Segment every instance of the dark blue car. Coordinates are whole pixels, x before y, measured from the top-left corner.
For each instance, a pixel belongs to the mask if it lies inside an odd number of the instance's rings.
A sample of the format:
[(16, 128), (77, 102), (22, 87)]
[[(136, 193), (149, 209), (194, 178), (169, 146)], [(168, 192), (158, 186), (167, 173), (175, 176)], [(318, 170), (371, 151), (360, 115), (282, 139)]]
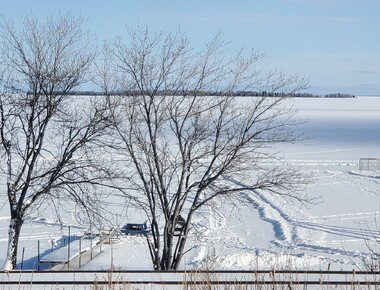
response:
[(146, 235), (150, 232), (147, 226), (147, 224), (146, 222), (141, 224), (139, 223), (128, 223), (123, 226), (120, 230), (123, 233), (127, 235)]

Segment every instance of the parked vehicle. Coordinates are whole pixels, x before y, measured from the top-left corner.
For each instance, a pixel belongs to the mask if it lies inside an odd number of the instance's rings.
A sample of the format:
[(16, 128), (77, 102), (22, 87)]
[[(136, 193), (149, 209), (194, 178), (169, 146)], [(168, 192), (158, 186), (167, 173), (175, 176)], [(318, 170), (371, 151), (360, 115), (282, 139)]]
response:
[(128, 223), (123, 226), (120, 230), (123, 233), (127, 235), (145, 235), (149, 234), (150, 231), (147, 226), (147, 225), (146, 221), (145, 223)]

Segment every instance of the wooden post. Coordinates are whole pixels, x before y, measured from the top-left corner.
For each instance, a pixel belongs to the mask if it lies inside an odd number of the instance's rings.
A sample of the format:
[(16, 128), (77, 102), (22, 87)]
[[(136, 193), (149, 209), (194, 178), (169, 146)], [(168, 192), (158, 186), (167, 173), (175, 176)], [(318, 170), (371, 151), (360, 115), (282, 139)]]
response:
[(92, 230), (92, 226), (90, 223), (90, 258), (92, 261), (93, 257), (93, 238), (94, 236)]
[(22, 254), (21, 267), (21, 271), (23, 268), (24, 259), (25, 247), (23, 247)]
[(67, 263), (68, 271), (70, 267), (69, 268), (70, 256), (70, 238), (71, 232), (70, 234), (71, 230), (71, 228), (69, 225), (68, 230), (68, 250)]
[(38, 239), (38, 263), (37, 267), (39, 268), (37, 268), (39, 272), (40, 270), (40, 242)]
[(82, 251), (81, 247), (82, 237), (80, 237), (79, 244), (79, 269), (81, 267), (81, 263)]

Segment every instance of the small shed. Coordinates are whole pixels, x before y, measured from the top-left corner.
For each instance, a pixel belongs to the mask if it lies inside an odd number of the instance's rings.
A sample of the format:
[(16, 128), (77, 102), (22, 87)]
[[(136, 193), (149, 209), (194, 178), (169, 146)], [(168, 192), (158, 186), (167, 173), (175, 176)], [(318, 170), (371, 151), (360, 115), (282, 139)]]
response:
[(174, 235), (176, 236), (180, 236), (182, 234), (184, 226), (185, 226), (186, 222), (184, 218), (180, 215), (179, 215), (176, 220), (175, 227)]

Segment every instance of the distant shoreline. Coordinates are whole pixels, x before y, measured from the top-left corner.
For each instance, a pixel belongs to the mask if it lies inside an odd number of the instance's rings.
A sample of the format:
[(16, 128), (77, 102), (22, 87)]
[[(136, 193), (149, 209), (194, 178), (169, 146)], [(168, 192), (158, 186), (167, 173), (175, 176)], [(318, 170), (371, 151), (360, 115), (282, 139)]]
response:
[[(292, 97), (313, 98), (344, 98), (367, 97), (380, 97), (379, 95), (363, 95), (343, 94), (339, 93), (329, 94), (323, 94), (301, 93), (289, 93), (289, 94), (282, 92), (270, 92), (262, 91), (264, 92), (248, 91), (239, 91), (227, 93), (227, 94), (221, 91), (202, 91), (198, 92), (186, 92), (186, 94), (190, 96), (194, 95), (199, 96), (222, 96), (224, 95), (240, 97), (269, 97), (288, 96)], [(107, 92), (109, 93), (90, 91), (79, 91), (77, 92), (73, 92), (68, 95), (77, 96), (101, 96), (106, 95), (123, 96), (133, 96), (142, 95), (142, 91)], [(157, 91), (154, 95), (161, 96), (183, 96), (184, 92), (161, 91)], [(143, 94), (150, 95), (152, 92), (147, 91)], [(59, 94), (59, 92), (56, 93)]]
[[(358, 95), (342, 93), (324, 94), (300, 93), (269, 92), (263, 91), (264, 92), (248, 91), (239, 91), (226, 93), (222, 91), (203, 91), (195, 92), (191, 91), (187, 92), (162, 91), (158, 91), (153, 94), (160, 96), (196, 96), (200, 97), (205, 96), (225, 96), (248, 97), (276, 97), (285, 96), (299, 98), (346, 98), (369, 97), (380, 97), (380, 95)], [(130, 91), (108, 92), (108, 93), (96, 91), (87, 91), (79, 91), (75, 92), (65, 93), (66, 95), (77, 96), (103, 96), (107, 95), (112, 96), (138, 96), (143, 94), (146, 95), (151, 95), (153, 92), (147, 91), (142, 92), (137, 90), (135, 91)], [(60, 95), (62, 92), (56, 92), (55, 95)]]

